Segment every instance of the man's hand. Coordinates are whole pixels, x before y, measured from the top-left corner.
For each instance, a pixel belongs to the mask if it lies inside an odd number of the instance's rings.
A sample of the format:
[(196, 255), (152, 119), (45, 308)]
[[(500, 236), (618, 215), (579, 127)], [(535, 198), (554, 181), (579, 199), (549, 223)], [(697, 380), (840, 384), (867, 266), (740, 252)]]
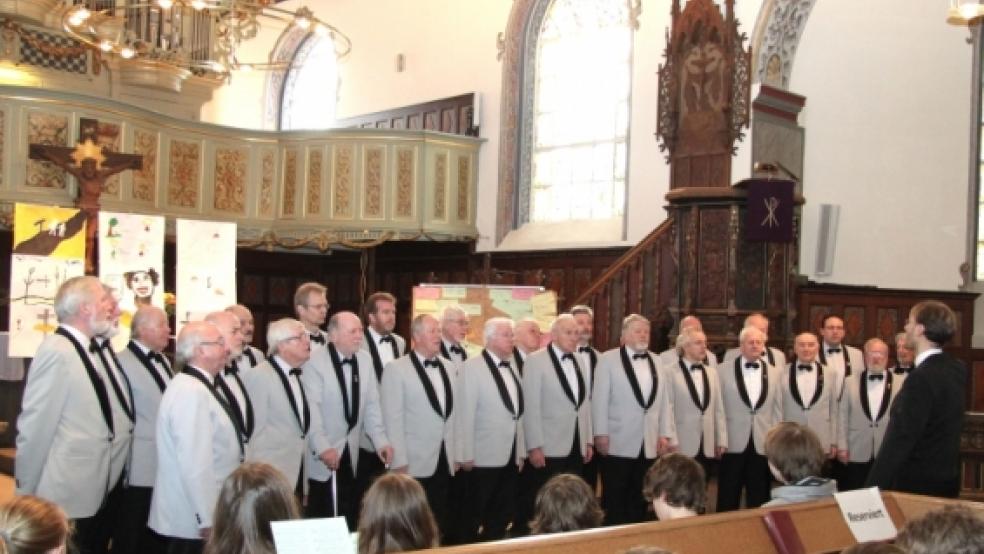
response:
[(718, 446), (715, 450), (715, 458), (717, 459), (721, 459), (723, 455), (727, 452), (727, 447), (725, 446)]
[(472, 470), (474, 466), (474, 461), (472, 460), (470, 461), (462, 462), (460, 465), (461, 469), (462, 469), (467, 472)]
[(377, 452), (378, 455), (381, 461), (388, 467), (392, 461), (393, 457), (393, 449), (391, 445), (386, 445)]
[(584, 463), (590, 463), (591, 460), (594, 456), (594, 450), (593, 445), (590, 444), (586, 445), (586, 453), (584, 459)]
[(608, 456), (609, 450), (609, 437), (606, 435), (598, 435), (594, 437), (594, 446), (597, 451), (602, 455)]
[(849, 451), (847, 450), (838, 450), (837, 455), (838, 460), (843, 463), (849, 463)]
[(391, 471), (395, 473), (399, 473), (406, 474), (408, 471), (408, 467), (407, 465), (396, 468), (393, 468)]
[(535, 468), (541, 468), (545, 467), (545, 457), (543, 453), (541, 448), (535, 448), (531, 450), (530, 449), (528, 459), (530, 464)]
[(319, 454), (319, 458), (330, 470), (334, 471), (338, 469), (339, 463), (339, 457), (338, 453), (335, 449), (331, 448), (326, 450)]
[(663, 455), (670, 452), (671, 450), (669, 439), (666, 437), (660, 437), (657, 442), (656, 448), (657, 450), (657, 455)]
[(827, 455), (828, 459), (832, 459), (838, 456), (838, 449), (836, 445), (831, 445), (829, 451)]
[(199, 530), (199, 534), (202, 539), (206, 541), (208, 541), (211, 535), (212, 530), (211, 526), (206, 528), (202, 528)]

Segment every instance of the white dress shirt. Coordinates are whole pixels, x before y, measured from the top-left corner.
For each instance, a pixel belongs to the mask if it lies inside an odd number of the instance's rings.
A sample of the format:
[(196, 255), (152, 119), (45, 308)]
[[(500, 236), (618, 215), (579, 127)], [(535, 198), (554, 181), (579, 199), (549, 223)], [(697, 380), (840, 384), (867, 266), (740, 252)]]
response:
[[(376, 332), (372, 327), (368, 327), (369, 334), (375, 345), (378, 355), (383, 367), (390, 362), (395, 359), (393, 355), (393, 348), (389, 341), (384, 342), (381, 340), (385, 337)], [(396, 341), (391, 335), (387, 335), (391, 340)]]
[(518, 377), (513, 372), (512, 363), (507, 361), (511, 367), (502, 367), (499, 365), (502, 360), (490, 351), (486, 350), (491, 358), (505, 385), (514, 409), (518, 410), (518, 396), (517, 387)]
[[(628, 355), (639, 385), (643, 400), (646, 401), (651, 393), (653, 384), (649, 363), (646, 359), (636, 359), (632, 357), (638, 352), (627, 346), (626, 351)], [(702, 384), (697, 388), (702, 390)]]
[[(815, 362), (803, 362), (798, 360), (794, 360), (795, 364), (793, 368), (797, 386), (803, 406), (809, 408), (816, 392), (819, 375), (819, 370)], [(800, 370), (798, 365), (809, 365), (812, 370)]]
[[(429, 365), (423, 363), (428, 360), (415, 351), (414, 353), (423, 368), (425, 373), (430, 380), (435, 392), (442, 414), (446, 413), (446, 393), (441, 373), (439, 368)], [(431, 360), (441, 363), (439, 357), (435, 357)], [(445, 372), (449, 371), (449, 368), (445, 367)]]
[[(699, 403), (702, 404), (704, 400), (703, 373), (707, 371), (705, 364), (702, 361), (698, 362), (692, 361), (686, 358), (679, 358), (683, 363), (691, 379), (692, 379)], [(705, 369), (696, 371), (691, 369), (696, 364), (701, 365)]]
[[(274, 355), (274, 359), (279, 370), (286, 379), (290, 387), (293, 398), (299, 414), (303, 421), (304, 416), (303, 411), (304, 402), (299, 377), (290, 376), (290, 370), (295, 369), (278, 355)], [(302, 421), (302, 426), (308, 422)], [(349, 372), (349, 380), (351, 378)]]
[[(866, 390), (868, 397), (868, 404), (872, 422), (876, 421), (878, 416), (885, 391), (885, 378), (886, 371), (876, 374), (882, 376), (882, 379), (867, 379)], [(875, 374), (869, 370), (868, 376)]]
[(924, 361), (929, 357), (933, 355), (943, 353), (942, 349), (934, 347), (928, 349), (921, 353), (917, 355), (914, 361), (914, 366), (917, 367)]
[(570, 358), (566, 359), (564, 357), (565, 353), (558, 349), (555, 345), (551, 344), (550, 346), (560, 362), (563, 372), (573, 394), (575, 401), (580, 397), (580, 390), (577, 377), (575, 363)]
[[(752, 361), (742, 356), (740, 362), (742, 370), (742, 374), (751, 407), (754, 409), (764, 391), (762, 389), (762, 374), (764, 363), (761, 359)], [(755, 368), (746, 367), (746, 363), (757, 363), (759, 367)]]

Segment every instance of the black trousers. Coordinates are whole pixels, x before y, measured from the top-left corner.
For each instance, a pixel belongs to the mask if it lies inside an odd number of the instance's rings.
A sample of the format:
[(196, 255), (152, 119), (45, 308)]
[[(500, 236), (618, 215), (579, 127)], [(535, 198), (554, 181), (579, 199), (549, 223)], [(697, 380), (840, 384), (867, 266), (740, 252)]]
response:
[(128, 486), (123, 489), (121, 507), (117, 525), (112, 537), (113, 553), (164, 554), (165, 544), (161, 537), (149, 529), (148, 523), (153, 487)]
[[(437, 521), (442, 537), (446, 534), (451, 530), (450, 497), (451, 478), (444, 444), (442, 441), (436, 469), (431, 476), (417, 479), (424, 490), (426, 498)], [(446, 544), (443, 537), (440, 544)]]
[(529, 522), (534, 514), (535, 498), (541, 487), (553, 476), (562, 473), (570, 473), (581, 477), (584, 463), (580, 448), (578, 430), (576, 425), (570, 454), (563, 457), (546, 457), (544, 468), (535, 468), (527, 461), (523, 470), (520, 483), (521, 491), (517, 511), (517, 517), (513, 527), (514, 531), (513, 536), (520, 536), (529, 534)]
[(166, 545), (165, 554), (200, 554), (203, 552), (205, 541), (201, 539), (188, 539), (172, 537), (165, 537)]
[(748, 445), (742, 453), (725, 453), (722, 457), (719, 468), (717, 512), (731, 511), (740, 508), (742, 491), (745, 491), (745, 508), (757, 508), (769, 500), (772, 478), (766, 457), (758, 454), (755, 450), (753, 440), (750, 434)]
[(360, 452), (357, 473), (356, 495), (360, 503), (362, 498), (367, 490), (378, 477), (387, 471), (385, 465), (376, 452), (371, 450), (360, 448)]
[(655, 460), (645, 458), (643, 449), (637, 457), (632, 458), (610, 455), (601, 457), (600, 468), (603, 485), (602, 496), (602, 505), (605, 512), (606, 525), (618, 525), (646, 521), (647, 503), (642, 495), (643, 482), (647, 471)]
[(873, 464), (874, 460), (861, 463), (849, 462), (846, 466), (843, 472), (843, 478), (837, 482), (838, 491), (843, 492), (863, 488), (869, 472)]
[[(110, 541), (119, 526), (119, 520), (123, 499), (124, 488), (122, 484), (124, 479), (122, 476), (110, 491), (102, 505), (94, 515), (86, 518), (79, 518), (74, 520), (75, 533), (72, 539), (79, 554), (104, 554), (108, 552)], [(146, 526), (146, 519), (143, 525)]]
[(463, 543), (499, 540), (504, 538), (508, 525), (516, 517), (519, 474), (515, 461), (515, 443), (506, 464), (500, 467), (475, 467), (469, 472), (462, 471), (455, 478), (468, 476), (468, 487), (470, 494), (466, 503), (458, 507), (467, 514), (461, 537)]
[(356, 531), (361, 497), (357, 496), (357, 480), (352, 471), (351, 457), (346, 447), (340, 458), (339, 469), (335, 472), (338, 513), (335, 512), (332, 494), (332, 480), (322, 481), (308, 479), (308, 504), (305, 510), (305, 517), (310, 518), (345, 517), (349, 530)]

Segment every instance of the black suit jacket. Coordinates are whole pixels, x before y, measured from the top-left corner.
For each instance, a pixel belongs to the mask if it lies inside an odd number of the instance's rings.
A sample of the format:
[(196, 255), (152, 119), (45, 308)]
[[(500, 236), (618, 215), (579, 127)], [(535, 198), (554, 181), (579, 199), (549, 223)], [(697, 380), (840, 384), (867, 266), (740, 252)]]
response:
[(960, 465), (959, 456), (960, 436), (965, 407), (967, 372), (963, 363), (946, 353), (931, 355), (910, 374), (894, 402), (886, 434), (868, 478), (867, 485), (893, 490), (936, 496), (957, 497), (960, 487)]

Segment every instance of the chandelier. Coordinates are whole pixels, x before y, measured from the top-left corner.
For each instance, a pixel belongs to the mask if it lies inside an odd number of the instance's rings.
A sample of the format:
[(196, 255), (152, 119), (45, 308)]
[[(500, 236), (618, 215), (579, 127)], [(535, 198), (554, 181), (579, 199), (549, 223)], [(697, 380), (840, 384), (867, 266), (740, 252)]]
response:
[(984, 4), (980, 4), (980, 0), (948, 0), (948, 8), (947, 21), (952, 24), (959, 25), (967, 25), (984, 16)]
[(66, 11), (62, 19), (63, 28), (70, 36), (103, 53), (129, 60), (154, 60), (186, 69), (195, 74), (228, 77), (234, 71), (269, 70), (287, 70), (291, 65), (291, 61), (241, 59), (242, 44), (257, 37), (262, 25), (286, 29), (292, 26), (299, 31), (332, 41), (338, 58), (344, 57), (351, 49), (351, 41), (339, 29), (319, 19), (306, 6), (290, 11), (274, 6), (271, 0), (76, 0), (76, 4)]

